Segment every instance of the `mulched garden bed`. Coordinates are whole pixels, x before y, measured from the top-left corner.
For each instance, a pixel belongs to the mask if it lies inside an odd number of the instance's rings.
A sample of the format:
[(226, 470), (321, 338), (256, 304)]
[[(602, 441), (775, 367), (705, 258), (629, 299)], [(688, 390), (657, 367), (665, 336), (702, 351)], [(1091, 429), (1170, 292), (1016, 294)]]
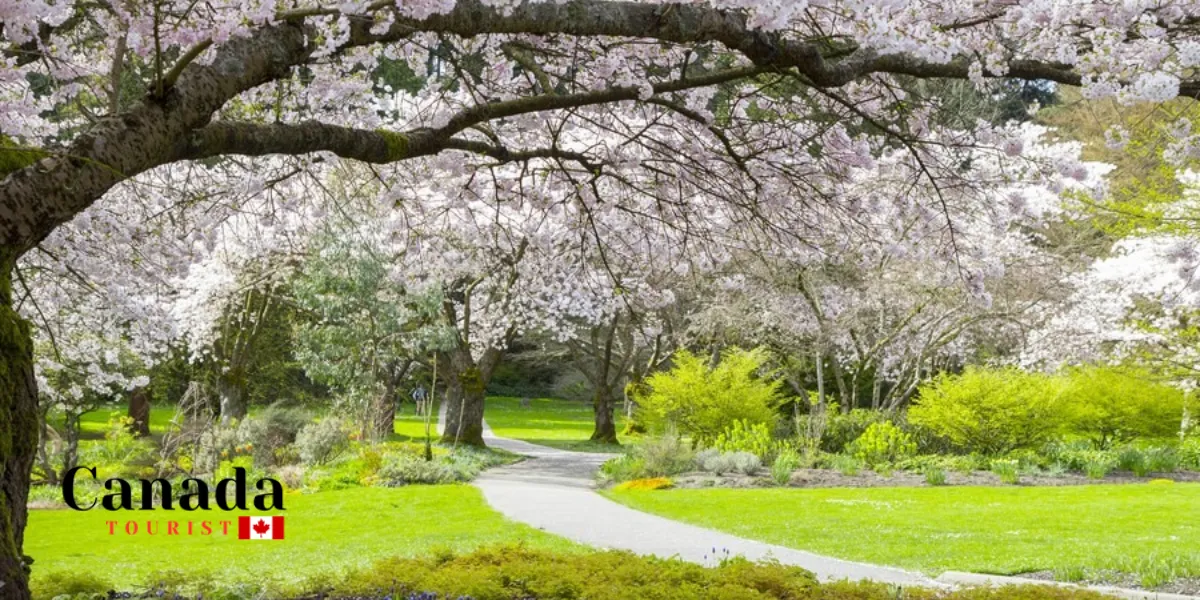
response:
[[(854, 475), (847, 475), (835, 470), (825, 469), (804, 469), (794, 471), (788, 487), (809, 488), (928, 487), (924, 475), (917, 473), (896, 471), (886, 477), (868, 469)], [(1156, 473), (1146, 477), (1137, 477), (1129, 472), (1114, 472), (1102, 479), (1093, 479), (1081, 474), (1066, 474), (1053, 476), (1045, 474), (1021, 476), (1018, 486), (1056, 486), (1102, 484), (1145, 483), (1154, 479), (1163, 479), (1178, 482), (1200, 482), (1200, 472), (1188, 472)], [(691, 488), (725, 487), (732, 488), (779, 487), (773, 480), (765, 476), (749, 476), (738, 474), (727, 474), (719, 476), (704, 472), (692, 472), (673, 477), (674, 488)], [(970, 473), (947, 472), (947, 485), (999, 486), (1005, 485), (996, 474), (986, 471), (975, 471)]]

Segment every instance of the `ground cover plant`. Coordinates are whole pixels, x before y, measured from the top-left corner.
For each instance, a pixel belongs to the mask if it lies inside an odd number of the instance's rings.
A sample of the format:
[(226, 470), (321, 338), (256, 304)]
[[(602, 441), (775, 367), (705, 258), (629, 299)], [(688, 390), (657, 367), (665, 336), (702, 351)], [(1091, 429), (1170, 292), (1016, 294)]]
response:
[[(663, 600), (1099, 600), (1107, 597), (1094, 592), (1037, 586), (962, 589), (953, 591), (895, 587), (880, 584), (847, 582), (820, 584), (805, 570), (768, 561), (756, 563), (730, 557), (707, 567), (673, 559), (639, 557), (625, 551), (554, 553), (525, 544), (494, 545), (465, 553), (445, 548), (415, 557), (397, 557), (380, 560), (369, 566), (312, 577), (307, 580), (272, 588), (247, 582), (231, 583), (214, 582), (173, 574), (170, 578), (158, 577), (148, 591), (150, 597), (197, 598), (242, 598), (250, 595), (265, 600), (286, 598), (442, 600), (592, 600), (653, 598)], [(102, 578), (89, 575), (38, 580), (35, 587), (41, 597), (53, 589), (78, 591), (82, 597), (109, 589)]]
[(1124, 568), (1139, 576), (1172, 559), (1190, 565), (1181, 573), (1195, 573), (1200, 566), (1195, 540), (1200, 538), (1200, 524), (1177, 516), (1200, 509), (1200, 484), (1145, 484), (1131, 485), (1044, 487), (932, 487), (928, 488), (699, 490), (609, 491), (606, 496), (637, 509), (763, 541), (852, 560), (890, 565), (932, 573), (950, 570), (1010, 574), (1049, 570)]

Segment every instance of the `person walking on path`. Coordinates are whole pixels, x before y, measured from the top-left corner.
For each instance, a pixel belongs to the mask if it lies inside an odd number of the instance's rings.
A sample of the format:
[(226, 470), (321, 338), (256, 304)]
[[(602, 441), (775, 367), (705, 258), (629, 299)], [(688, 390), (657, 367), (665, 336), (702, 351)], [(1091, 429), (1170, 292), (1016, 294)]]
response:
[(418, 384), (416, 388), (412, 392), (411, 396), (416, 406), (416, 414), (419, 416), (424, 416), (427, 409), (427, 393), (422, 384)]

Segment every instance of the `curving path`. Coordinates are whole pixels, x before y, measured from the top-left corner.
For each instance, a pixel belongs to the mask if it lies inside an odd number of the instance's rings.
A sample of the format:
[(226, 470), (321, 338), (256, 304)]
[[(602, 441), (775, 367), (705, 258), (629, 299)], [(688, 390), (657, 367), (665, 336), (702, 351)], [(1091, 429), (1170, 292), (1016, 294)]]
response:
[[(584, 544), (604, 549), (625, 549), (639, 554), (679, 558), (696, 563), (712, 565), (724, 557), (740, 555), (752, 560), (769, 558), (810, 570), (823, 580), (864, 579), (902, 585), (945, 586), (921, 574), (899, 569), (841, 560), (775, 545), (754, 541), (640, 512), (611, 501), (596, 493), (593, 486), (595, 471), (612, 455), (564, 451), (521, 441), (496, 437), (485, 422), (484, 439), (489, 446), (528, 456), (529, 460), (487, 471), (474, 481), (490, 505), (509, 518)], [(445, 425), (445, 407), (443, 403), (439, 416), (439, 432)]]

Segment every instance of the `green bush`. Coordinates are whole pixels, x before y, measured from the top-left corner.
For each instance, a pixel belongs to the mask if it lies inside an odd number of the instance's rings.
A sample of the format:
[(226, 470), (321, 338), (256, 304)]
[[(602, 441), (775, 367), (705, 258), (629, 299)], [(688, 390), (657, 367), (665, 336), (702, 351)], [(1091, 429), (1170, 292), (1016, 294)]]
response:
[(923, 471), (924, 478), (927, 484), (934, 486), (942, 486), (947, 484), (947, 476), (945, 471), (938, 467), (930, 465), (926, 467)]
[(790, 448), (786, 448), (778, 453), (772, 465), (771, 471), (772, 477), (778, 485), (787, 485), (790, 481), (791, 475), (802, 463), (802, 458), (796, 450)]
[(1110, 453), (1097, 451), (1086, 455), (1085, 461), (1083, 467), (1085, 474), (1092, 479), (1103, 479), (1116, 466), (1117, 462), (1116, 458)]
[(1180, 443), (1178, 452), (1179, 460), (1181, 465), (1190, 469), (1200, 470), (1200, 436), (1189, 436)]
[(601, 467), (600, 472), (601, 478), (607, 481), (618, 482), (644, 478), (667, 477), (690, 471), (695, 465), (696, 453), (676, 435), (669, 432), (659, 436), (648, 437), (631, 449), (630, 453), (606, 461)]
[(1018, 448), (1038, 448), (1060, 430), (1063, 420), (1062, 391), (1065, 385), (1063, 378), (1031, 373), (1015, 368), (992, 369), (969, 368), (960, 375), (944, 374), (921, 386), (916, 404), (909, 410), (908, 420), (915, 425), (927, 428), (950, 442), (960, 450), (997, 456)]
[(656, 600), (894, 600), (900, 597), (909, 600), (1103, 600), (1109, 597), (1089, 591), (1042, 586), (1015, 586), (956, 589), (897, 588), (881, 583), (840, 581), (820, 585), (812, 574), (800, 568), (769, 561), (755, 563), (741, 558), (727, 558), (708, 568), (676, 559), (641, 557), (622, 550), (576, 554), (555, 554), (513, 546), (500, 546), (460, 555), (445, 552), (422, 558), (394, 558), (376, 562), (372, 567), (352, 572), (340, 580), (304, 590), (305, 596), (340, 598), (468, 598), (472, 600), (569, 600), (592, 599), (631, 600), (649, 598)]
[(1174, 448), (1166, 447), (1153, 447), (1147, 449), (1145, 452), (1147, 470), (1152, 473), (1170, 473), (1174, 472), (1179, 468), (1180, 462), (1180, 455)]
[(1066, 427), (1067, 431), (1090, 439), (1099, 448), (1106, 448), (1115, 443), (1125, 442), (1138, 438), (1165, 438), (1179, 433), (1184, 403), (1184, 394), (1179, 389), (1159, 383), (1147, 372), (1128, 368), (1104, 366), (1092, 366), (1067, 371), (1068, 383), (1063, 393)]
[(775, 445), (770, 428), (764, 423), (753, 423), (739, 419), (718, 435), (713, 445), (714, 448), (723, 452), (747, 452), (758, 456), (762, 461), (767, 462), (773, 457)]
[(913, 456), (916, 451), (916, 445), (912, 440), (911, 436), (890, 422), (885, 422), (874, 423), (866, 429), (862, 435), (847, 447), (847, 451), (860, 461), (871, 467), (887, 464), (892, 464)]
[(1132, 447), (1126, 447), (1119, 450), (1117, 457), (1117, 468), (1125, 471), (1129, 471), (1139, 477), (1145, 477), (1149, 472), (1148, 462), (1144, 453), (1139, 449)]
[(999, 459), (992, 461), (991, 470), (1000, 478), (1001, 482), (1014, 485), (1019, 483), (1020, 477), (1019, 462), (1011, 459)]
[(31, 591), (34, 598), (56, 598), (62, 596), (68, 596), (74, 598), (109, 598), (108, 592), (114, 588), (111, 582), (97, 575), (83, 572), (65, 571), (56, 571), (34, 578), (31, 582)]
[(829, 460), (829, 467), (840, 472), (842, 475), (853, 476), (859, 474), (863, 466), (862, 462), (855, 457), (842, 454), (832, 455)]
[(827, 414), (825, 428), (821, 439), (820, 450), (835, 454), (845, 451), (847, 446), (862, 435), (871, 425), (889, 420), (889, 414), (880, 411), (863, 409), (855, 409), (844, 414), (831, 409)]
[(312, 422), (311, 416), (304, 410), (284, 407), (278, 404), (273, 404), (256, 415), (249, 416), (238, 424), (237, 431), (238, 444), (249, 445), (256, 465), (263, 467), (277, 466), (286, 463), (289, 453), (280, 451), (295, 442), (300, 431)]
[(638, 398), (640, 419), (653, 431), (663, 432), (673, 427), (699, 444), (708, 445), (737, 420), (749, 425), (766, 424), (769, 432), (777, 417), (775, 410), (781, 401), (780, 394), (781, 382), (760, 376), (768, 359), (767, 352), (760, 349), (750, 350), (732, 349), (725, 352), (716, 368), (709, 368), (707, 360), (686, 351), (679, 351), (674, 357), (674, 366), (671, 370), (652, 374), (645, 382), (648, 391)]
[(327, 417), (318, 422), (306, 425), (297, 433), (296, 442), (302, 462), (311, 465), (318, 465), (327, 463), (344, 453), (349, 447), (349, 437), (343, 422), (339, 419), (334, 417)]

